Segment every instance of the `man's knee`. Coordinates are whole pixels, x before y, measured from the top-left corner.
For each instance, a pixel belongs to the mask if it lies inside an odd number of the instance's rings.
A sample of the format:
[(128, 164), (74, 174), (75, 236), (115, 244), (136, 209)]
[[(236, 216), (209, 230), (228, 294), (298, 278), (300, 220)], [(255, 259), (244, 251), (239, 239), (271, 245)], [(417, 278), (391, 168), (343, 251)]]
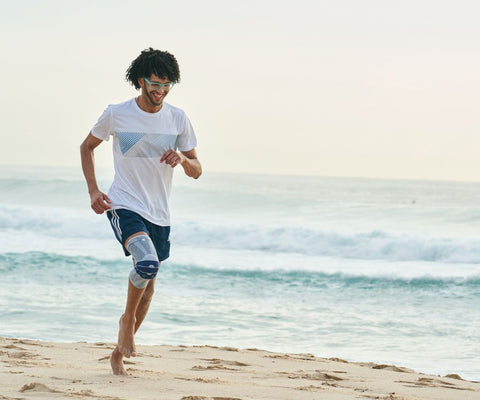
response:
[(145, 288), (151, 280), (155, 278), (159, 269), (159, 262), (155, 248), (150, 238), (146, 235), (138, 235), (129, 239), (126, 245), (127, 249), (132, 255), (135, 265), (130, 274), (130, 280), (135, 287), (140, 288)]

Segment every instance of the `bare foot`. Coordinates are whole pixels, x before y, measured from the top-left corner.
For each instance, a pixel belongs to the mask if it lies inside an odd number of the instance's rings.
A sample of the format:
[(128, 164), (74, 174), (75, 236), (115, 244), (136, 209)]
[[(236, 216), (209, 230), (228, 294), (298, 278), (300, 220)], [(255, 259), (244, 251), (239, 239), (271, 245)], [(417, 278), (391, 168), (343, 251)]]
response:
[(131, 357), (136, 357), (137, 355), (134, 341), (135, 325), (135, 318), (133, 321), (129, 321), (125, 318), (124, 314), (120, 319), (119, 326), (118, 343), (117, 348), (120, 353), (127, 358)]
[(128, 374), (124, 367), (123, 360), (123, 356), (120, 352), (117, 346), (112, 353), (110, 359), (111, 365), (114, 375), (128, 375)]

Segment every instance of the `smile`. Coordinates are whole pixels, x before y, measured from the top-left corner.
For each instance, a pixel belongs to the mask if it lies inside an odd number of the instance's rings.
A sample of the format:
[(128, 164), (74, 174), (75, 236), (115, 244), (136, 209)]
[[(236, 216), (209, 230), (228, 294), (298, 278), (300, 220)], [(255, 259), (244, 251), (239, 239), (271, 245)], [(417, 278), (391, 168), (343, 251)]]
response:
[(160, 101), (165, 97), (164, 94), (160, 94), (157, 92), (151, 92), (151, 95), (154, 101)]

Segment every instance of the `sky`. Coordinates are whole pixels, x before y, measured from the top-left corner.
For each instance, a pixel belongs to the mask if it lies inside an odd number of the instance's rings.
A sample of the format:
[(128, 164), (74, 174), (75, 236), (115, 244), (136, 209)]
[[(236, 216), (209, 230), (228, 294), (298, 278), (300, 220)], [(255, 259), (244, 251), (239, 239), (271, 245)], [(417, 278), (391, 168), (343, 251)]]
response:
[[(137, 95), (137, 91), (124, 80), (125, 71), (142, 50), (150, 46), (173, 53), (179, 61), (182, 79), (167, 97), (167, 102), (184, 109), (193, 124), (198, 140), (198, 154), (205, 172), (223, 172), (406, 179), (427, 179), (480, 181), (480, 51), (480, 2), (476, 0), (235, 0), (179, 0), (167, 2), (144, 0), (19, 0), (1, 2), (0, 13), (1, 75), (5, 78), (0, 100), (3, 144), (0, 148), (0, 164), (31, 165), (80, 166), (79, 146), (107, 105), (121, 102)], [(112, 166), (110, 142), (105, 142), (96, 150), (96, 162), (99, 167)]]

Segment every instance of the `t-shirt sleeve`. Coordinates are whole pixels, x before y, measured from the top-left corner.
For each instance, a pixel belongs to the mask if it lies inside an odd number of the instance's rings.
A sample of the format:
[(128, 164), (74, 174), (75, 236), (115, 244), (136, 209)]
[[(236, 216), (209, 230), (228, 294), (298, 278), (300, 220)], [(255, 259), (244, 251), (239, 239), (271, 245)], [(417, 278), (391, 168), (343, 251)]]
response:
[(101, 140), (108, 141), (110, 137), (113, 133), (112, 130), (113, 124), (113, 120), (111, 106), (108, 106), (103, 113), (99, 118), (93, 127), (91, 131), (92, 135)]
[(197, 142), (195, 133), (191, 124), (186, 114), (183, 125), (183, 129), (179, 135), (177, 144), (180, 151), (189, 151), (193, 149), (197, 146)]

